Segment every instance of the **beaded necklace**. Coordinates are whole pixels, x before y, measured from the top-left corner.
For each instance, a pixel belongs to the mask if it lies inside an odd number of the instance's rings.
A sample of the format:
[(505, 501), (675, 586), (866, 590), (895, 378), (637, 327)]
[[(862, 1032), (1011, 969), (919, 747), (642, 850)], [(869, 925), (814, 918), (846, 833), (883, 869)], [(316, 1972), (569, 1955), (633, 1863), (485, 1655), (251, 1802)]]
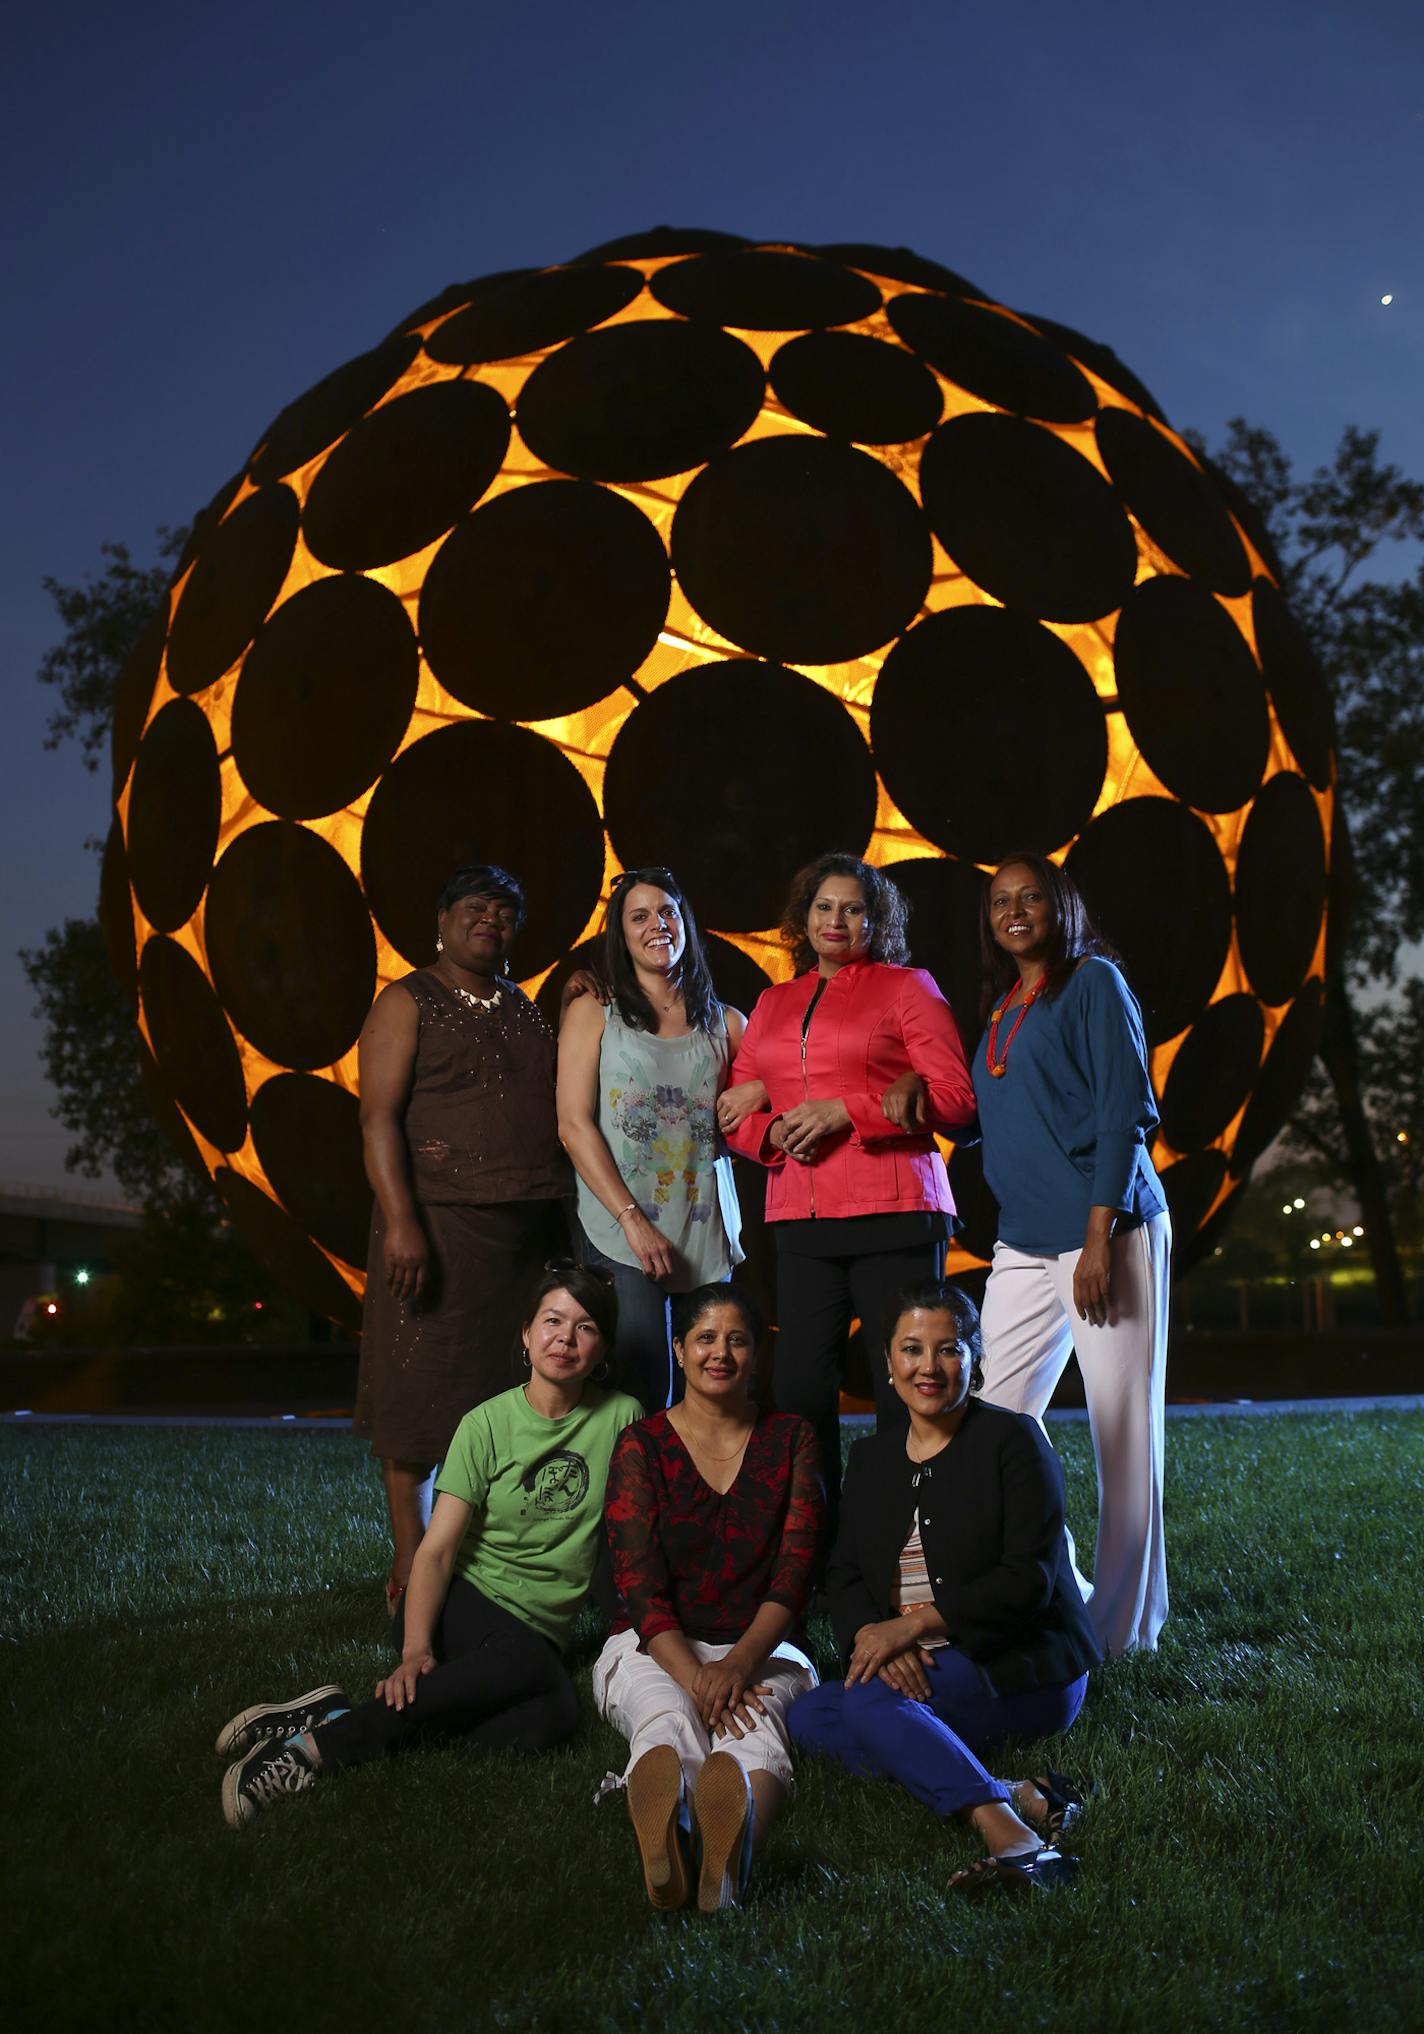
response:
[(1009, 1049), (1031, 1006), (1045, 990), (1049, 978), (1045, 972), (1033, 986), (1024, 993), (1019, 1011), (1004, 1043), (1002, 1054), (998, 1051), (998, 1026), (1008, 1007), (1008, 999), (992, 1012), (989, 1021), (986, 1057), (989, 1074), (996, 1079), (1005, 1076)]

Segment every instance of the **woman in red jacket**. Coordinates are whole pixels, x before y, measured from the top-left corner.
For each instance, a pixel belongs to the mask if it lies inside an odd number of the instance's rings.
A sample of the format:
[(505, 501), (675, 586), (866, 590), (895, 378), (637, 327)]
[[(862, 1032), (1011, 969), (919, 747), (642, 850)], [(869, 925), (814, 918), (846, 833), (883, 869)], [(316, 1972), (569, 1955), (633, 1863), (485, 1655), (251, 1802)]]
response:
[[(777, 1403), (811, 1421), (820, 1442), (833, 1506), (839, 1487), (838, 1397), (851, 1320), (879, 1323), (892, 1296), (909, 1282), (941, 1276), (954, 1206), (945, 1167), (931, 1131), (955, 1136), (975, 1118), (974, 1094), (953, 1014), (928, 972), (906, 966), (905, 901), (888, 877), (855, 856), (827, 853), (793, 879), (781, 930), (799, 971), (794, 979), (766, 989), (751, 1015), (718, 1113), (730, 1146), (769, 1168), (765, 1219), (775, 1226), (778, 1263)], [(881, 1104), (885, 1091), (913, 1067), (925, 1081), (925, 1128), (911, 1130), (905, 1103)], [(874, 1372), (878, 1421), (904, 1420), (881, 1366)], [(749, 1114), (739, 1084), (758, 1082), (766, 1092)]]

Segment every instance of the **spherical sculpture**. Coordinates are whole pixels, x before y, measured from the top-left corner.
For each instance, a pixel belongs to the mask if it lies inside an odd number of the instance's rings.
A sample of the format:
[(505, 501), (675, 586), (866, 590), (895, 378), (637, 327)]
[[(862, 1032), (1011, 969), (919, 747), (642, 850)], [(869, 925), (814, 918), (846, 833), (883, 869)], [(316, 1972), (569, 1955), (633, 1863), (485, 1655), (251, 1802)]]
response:
[[(532, 907), (515, 956), (526, 987), (551, 995), (621, 866), (670, 863), (696, 900), (724, 992), (741, 1001), (788, 966), (772, 929), (789, 873), (824, 847), (850, 849), (891, 868), (913, 903), (912, 944), (977, 1037), (975, 915), (982, 872), (1015, 845), (1064, 856), (1143, 998), (1163, 1119), (1156, 1146), (1184, 1260), (1284, 1119), (1313, 1055), (1319, 1014), (1333, 777), (1330, 711), (1322, 677), (1282, 600), (1268, 543), (1247, 505), (1191, 451), (1113, 352), (1058, 324), (1001, 307), (959, 276), (901, 249), (770, 246), (666, 229), (600, 248), (560, 268), (504, 274), (449, 289), (285, 409), (197, 524), (156, 629), (125, 675), (114, 723), (116, 806), (101, 913), (117, 971), (135, 993), (157, 1098), (171, 1101), (242, 1232), (285, 1282), (332, 1315), (355, 1318), (369, 1204), (360, 1161), (355, 1040), (377, 989), (433, 956), (435, 891), (461, 860), (495, 859), (522, 874)], [(987, 1253), (993, 1220), (967, 1153), (954, 1154), (970, 1252)]]

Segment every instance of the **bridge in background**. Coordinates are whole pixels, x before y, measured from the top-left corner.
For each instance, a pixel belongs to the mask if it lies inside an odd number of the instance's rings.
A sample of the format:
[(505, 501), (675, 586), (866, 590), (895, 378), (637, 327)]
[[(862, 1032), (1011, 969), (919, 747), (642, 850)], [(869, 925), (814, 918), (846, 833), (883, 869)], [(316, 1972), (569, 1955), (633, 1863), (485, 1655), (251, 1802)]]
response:
[(10, 1335), (24, 1305), (37, 1294), (55, 1290), (66, 1276), (83, 1270), (97, 1276), (111, 1269), (111, 1250), (116, 1234), (141, 1228), (143, 1212), (99, 1191), (50, 1187), (0, 1180), (0, 1339)]

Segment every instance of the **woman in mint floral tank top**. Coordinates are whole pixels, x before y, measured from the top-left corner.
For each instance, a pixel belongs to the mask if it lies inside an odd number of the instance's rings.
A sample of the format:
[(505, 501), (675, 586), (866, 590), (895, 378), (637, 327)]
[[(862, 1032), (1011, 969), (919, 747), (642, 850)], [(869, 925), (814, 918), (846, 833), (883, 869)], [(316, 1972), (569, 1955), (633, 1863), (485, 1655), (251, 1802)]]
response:
[(693, 916), (673, 875), (662, 868), (625, 871), (611, 893), (604, 924), (604, 996), (578, 995), (565, 1009), (559, 1041), (558, 1130), (578, 1173), (578, 1210), (585, 1260), (608, 1268), (616, 1282), (620, 1321), (616, 1361), (620, 1385), (653, 1412), (669, 1404), (673, 1375), (668, 1318), (669, 1296), (728, 1279), (741, 1258), (739, 1205), (715, 1111), (746, 1020), (715, 995)]

